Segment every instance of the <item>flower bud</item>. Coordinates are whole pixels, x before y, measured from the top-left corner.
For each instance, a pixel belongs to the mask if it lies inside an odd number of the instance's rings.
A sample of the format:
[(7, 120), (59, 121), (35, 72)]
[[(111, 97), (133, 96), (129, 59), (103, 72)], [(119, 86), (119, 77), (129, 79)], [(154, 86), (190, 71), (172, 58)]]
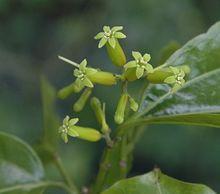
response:
[(88, 99), (92, 92), (93, 91), (89, 88), (86, 88), (83, 92), (80, 97), (75, 103), (73, 106), (73, 110), (76, 112), (80, 112), (84, 107)]
[(189, 74), (191, 71), (190, 67), (187, 65), (183, 65), (178, 67), (181, 68), (184, 72), (185, 74)]
[(116, 110), (115, 114), (114, 119), (117, 124), (120, 124), (124, 122), (124, 119), (125, 111), (128, 99), (128, 95), (127, 93), (123, 93), (120, 97)]
[(130, 96), (129, 97), (129, 101), (130, 107), (135, 113), (137, 111), (139, 106), (137, 102)]
[(126, 57), (122, 48), (120, 44), (116, 38), (115, 42), (116, 41), (114, 49), (108, 42), (106, 45), (108, 55), (114, 65), (118, 66), (122, 66), (125, 65), (126, 61)]
[(74, 82), (66, 86), (58, 91), (58, 94), (57, 94), (60, 99), (64, 99), (66, 98), (73, 93), (77, 93), (81, 91), (81, 90), (84, 88), (79, 86)]
[(97, 71), (96, 73), (88, 75), (88, 77), (92, 83), (95, 83), (103, 85), (112, 85), (116, 84), (116, 78), (112, 73), (108, 72), (101, 71)]
[(129, 81), (134, 81), (138, 79), (136, 75), (136, 68), (129, 68), (131, 69), (127, 69), (124, 73), (125, 74), (123, 74), (126, 80)]
[(157, 84), (161, 83), (164, 83), (164, 80), (168, 77), (174, 74), (167, 68), (166, 69), (162, 69), (156, 70), (152, 73), (149, 73), (146, 77), (149, 81), (151, 83)]
[(67, 134), (71, 133), (71, 130), (77, 133), (78, 134), (77, 138), (78, 138), (89, 141), (94, 142), (99, 141), (102, 137), (101, 133), (98, 130), (91, 128), (76, 126), (71, 126), (69, 130), (69, 133)]
[(104, 107), (103, 109), (101, 103), (98, 98), (94, 97), (93, 97), (90, 102), (92, 108), (100, 125), (102, 126), (102, 132), (105, 133), (109, 132), (109, 127), (107, 123), (106, 124), (105, 112)]

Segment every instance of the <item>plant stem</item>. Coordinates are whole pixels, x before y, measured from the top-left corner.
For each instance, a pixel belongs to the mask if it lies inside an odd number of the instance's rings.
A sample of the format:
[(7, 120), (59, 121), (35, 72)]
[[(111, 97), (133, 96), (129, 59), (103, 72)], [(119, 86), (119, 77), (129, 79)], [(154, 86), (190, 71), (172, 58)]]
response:
[[(139, 114), (137, 113), (127, 119), (121, 126), (120, 124), (116, 130), (115, 130), (113, 147), (110, 148), (108, 147), (105, 148), (100, 164), (99, 171), (94, 185), (92, 189), (92, 194), (98, 194), (102, 191), (110, 186), (120, 179), (125, 178), (131, 167), (132, 158), (132, 154), (134, 149), (135, 144), (139, 138), (143, 130), (143, 126), (138, 126), (137, 124), (139, 120)], [(127, 92), (127, 83), (123, 81), (122, 86), (122, 92)], [(150, 84), (146, 83), (141, 91), (141, 97), (149, 86)], [(139, 99), (141, 105), (143, 104), (144, 98)]]
[(71, 178), (64, 167), (61, 159), (58, 154), (54, 154), (54, 160), (55, 164), (57, 167), (59, 171), (67, 185), (71, 188), (73, 194), (78, 194), (79, 192), (77, 188), (73, 182)]

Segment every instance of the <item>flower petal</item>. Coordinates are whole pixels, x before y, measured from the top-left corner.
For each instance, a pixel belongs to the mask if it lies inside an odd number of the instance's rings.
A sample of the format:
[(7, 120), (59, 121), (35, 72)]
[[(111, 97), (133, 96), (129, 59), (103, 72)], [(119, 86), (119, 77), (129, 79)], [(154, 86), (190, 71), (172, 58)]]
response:
[(85, 71), (87, 63), (87, 60), (85, 59), (80, 63), (79, 68), (81, 71)]
[(115, 48), (116, 42), (114, 37), (110, 37), (112, 38), (108, 39), (108, 41), (111, 47), (114, 48)]
[(70, 128), (68, 132), (68, 135), (74, 137), (78, 137), (79, 135), (79, 133), (72, 128)]
[(103, 26), (104, 33), (105, 32), (109, 32), (111, 30), (109, 26)]
[(154, 69), (153, 71), (153, 66), (152, 65), (148, 63), (148, 64), (145, 65), (145, 69), (147, 72), (148, 73), (153, 73)]
[(142, 77), (144, 72), (144, 69), (139, 67), (137, 67), (136, 71), (136, 75), (138, 79)]
[(69, 126), (73, 126), (80, 120), (77, 118), (72, 118), (74, 119), (70, 119), (69, 122)]
[(77, 87), (82, 88), (84, 87), (82, 86), (84, 86), (82, 82), (78, 77), (75, 81), (75, 85), (76, 83)]
[(62, 133), (61, 136), (61, 137), (65, 143), (68, 143), (68, 135), (66, 133)]
[(59, 126), (58, 133), (62, 133), (64, 128), (61, 126), (60, 128)]
[(121, 32), (115, 32), (114, 37), (120, 39), (126, 38), (126, 35)]
[(134, 61), (131, 61), (125, 64), (124, 67), (125, 69), (132, 68), (137, 66), (136, 61), (132, 60)]
[(67, 116), (63, 119), (63, 124), (65, 125), (69, 125), (68, 124), (70, 118), (71, 117)]
[(181, 69), (179, 73), (180, 78), (181, 77), (185, 77), (185, 72)]
[(107, 38), (103, 37), (100, 41), (98, 45), (98, 48), (102, 48), (106, 43), (107, 42)]
[(80, 76), (81, 74), (78, 69), (76, 69), (73, 71), (73, 75), (76, 77)]
[(179, 69), (175, 67), (170, 66), (169, 68), (170, 68), (172, 72), (176, 75), (179, 73)]
[(181, 81), (181, 85), (182, 87), (185, 83), (185, 80), (183, 78)]
[(173, 92), (175, 92), (181, 88), (181, 85), (176, 83), (176, 85), (175, 83), (172, 89)]
[(90, 88), (94, 87), (93, 83), (86, 77), (85, 78), (82, 82), (83, 82), (84, 86), (90, 87)]
[(144, 54), (144, 56), (143, 57), (146, 62), (150, 61), (151, 57), (150, 54), (146, 54), (148, 53)]
[(141, 53), (136, 51), (132, 51), (132, 56), (137, 60), (138, 60), (142, 57)]
[(93, 38), (96, 39), (100, 39), (104, 36), (104, 32), (100, 32)]
[(113, 26), (111, 30), (115, 32), (119, 31), (123, 29), (123, 26), (114, 26), (114, 28)]
[(164, 81), (164, 83), (172, 84), (176, 82), (175, 76), (171, 76), (167, 77)]

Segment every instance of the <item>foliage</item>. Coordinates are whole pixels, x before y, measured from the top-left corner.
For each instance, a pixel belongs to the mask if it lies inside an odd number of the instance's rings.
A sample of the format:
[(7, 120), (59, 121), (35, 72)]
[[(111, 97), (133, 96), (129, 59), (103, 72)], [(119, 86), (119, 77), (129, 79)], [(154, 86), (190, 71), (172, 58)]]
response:
[[(136, 142), (142, 130), (142, 126), (154, 123), (176, 123), (219, 127), (219, 114), (220, 110), (219, 103), (219, 85), (220, 37), (220, 23), (216, 23), (204, 34), (198, 36), (187, 43), (168, 58), (165, 63), (155, 68), (149, 63), (151, 55), (147, 54), (142, 55), (138, 51), (133, 52), (134, 61), (126, 61), (126, 56), (117, 38), (125, 37), (124, 33), (114, 37), (110, 27), (105, 26), (101, 41), (101, 47), (106, 46), (107, 52), (112, 63), (122, 68), (120, 74), (115, 74), (88, 66), (85, 59), (79, 64), (62, 57), (59, 58), (77, 67), (74, 71), (76, 80), (57, 93), (63, 99), (74, 93), (83, 91), (77, 102), (77, 110), (81, 111), (92, 93), (92, 89), (98, 84), (109, 86), (121, 83), (122, 89), (114, 117), (118, 126), (113, 133), (105, 114), (108, 104), (102, 103), (96, 97), (91, 100), (92, 108), (100, 125), (100, 129), (77, 126), (78, 118), (71, 119), (66, 116), (59, 129), (62, 138), (67, 143), (67, 135), (94, 142), (103, 138), (106, 142), (106, 147), (104, 151), (96, 181), (91, 188), (91, 192), (95, 194), (101, 193), (105, 194), (118, 193), (177, 193), (182, 194), (186, 192), (194, 194), (200, 193), (209, 194), (215, 193), (206, 186), (182, 182), (164, 175), (157, 169), (145, 175), (123, 180), (127, 175), (131, 167), (132, 153)], [(42, 93), (45, 121), (45, 134), (39, 149), (47, 147), (45, 154), (51, 154), (50, 161), (55, 163), (65, 182), (45, 181), (43, 166), (35, 152), (25, 143), (13, 136), (2, 133), (0, 135), (0, 193), (39, 193), (51, 186), (59, 187), (70, 193), (79, 193), (56, 152), (57, 138), (55, 129), (59, 120), (55, 112), (55, 92), (52, 86), (43, 77), (42, 82)], [(136, 100), (129, 92), (129, 83), (141, 79), (144, 86), (140, 91), (141, 95), (140, 101)], [(16, 146), (19, 158), (13, 153)], [(123, 27), (117, 27), (120, 31)]]

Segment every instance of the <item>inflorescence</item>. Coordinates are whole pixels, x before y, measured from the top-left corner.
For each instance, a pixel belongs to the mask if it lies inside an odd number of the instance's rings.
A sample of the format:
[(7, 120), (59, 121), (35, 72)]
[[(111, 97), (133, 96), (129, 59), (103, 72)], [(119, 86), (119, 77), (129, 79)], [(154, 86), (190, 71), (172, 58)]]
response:
[[(142, 55), (140, 52), (132, 51), (133, 60), (127, 61), (126, 56), (119, 42), (119, 39), (123, 39), (127, 36), (120, 31), (124, 28), (121, 26), (116, 26), (111, 28), (108, 26), (103, 26), (103, 32), (99, 32), (94, 38), (99, 40), (98, 48), (101, 48), (105, 46), (109, 57), (113, 64), (121, 68), (121, 74), (117, 75), (113, 73), (94, 68), (87, 65), (87, 60), (85, 59), (79, 64), (61, 56), (59, 56), (60, 59), (74, 66), (73, 75), (76, 79), (71, 84), (59, 90), (58, 95), (59, 98), (64, 99), (73, 93), (78, 93), (82, 91), (82, 94), (72, 107), (75, 112), (80, 112), (84, 107), (91, 95), (92, 91), (96, 84), (111, 86), (122, 82), (122, 90), (115, 113), (114, 119), (117, 124), (122, 124), (125, 119), (125, 111), (127, 106), (134, 112), (138, 111), (139, 105), (132, 96), (128, 93), (127, 88), (128, 83), (144, 78), (143, 81), (155, 84), (166, 84), (171, 85), (170, 92), (175, 92), (181, 88), (185, 83), (185, 77), (190, 71), (189, 67), (186, 65), (175, 67), (164, 64), (155, 68), (149, 63), (151, 59), (150, 54), (146, 53)], [(68, 141), (68, 136), (81, 138), (90, 141), (97, 141), (104, 137), (108, 145), (112, 145), (110, 134), (111, 131), (108, 124), (107, 124), (105, 112), (105, 103), (101, 103), (99, 99), (93, 96), (90, 103), (101, 129), (99, 130), (86, 127), (76, 126), (76, 123), (80, 120), (77, 118), (70, 119), (69, 115), (65, 117), (62, 125), (59, 129), (60, 135), (66, 144)]]

